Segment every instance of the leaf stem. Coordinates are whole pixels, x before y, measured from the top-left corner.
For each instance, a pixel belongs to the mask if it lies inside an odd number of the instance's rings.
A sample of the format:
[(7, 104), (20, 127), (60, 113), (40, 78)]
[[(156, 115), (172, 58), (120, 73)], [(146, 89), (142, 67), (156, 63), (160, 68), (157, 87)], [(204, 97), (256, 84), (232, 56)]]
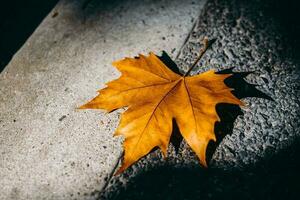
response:
[(216, 39), (208, 40), (208, 37), (204, 37), (203, 41), (202, 39), (203, 46), (204, 44), (203, 48), (200, 49), (200, 53), (198, 57), (193, 64), (184, 75), (183, 77), (186, 77), (192, 70), (197, 64), (200, 60), (206, 51), (212, 44), (212, 43), (216, 41)]

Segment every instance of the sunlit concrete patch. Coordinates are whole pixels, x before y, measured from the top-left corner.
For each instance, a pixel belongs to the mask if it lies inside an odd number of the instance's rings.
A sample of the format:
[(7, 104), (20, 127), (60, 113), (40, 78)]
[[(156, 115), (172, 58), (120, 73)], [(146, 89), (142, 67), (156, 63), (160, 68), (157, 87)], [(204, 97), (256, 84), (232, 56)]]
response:
[(117, 163), (121, 153), (121, 138), (113, 138), (112, 135), (119, 119), (119, 112), (108, 114), (98, 111), (75, 110), (77, 107), (96, 95), (96, 91), (105, 85), (104, 83), (119, 76), (118, 72), (110, 66), (112, 61), (128, 56), (133, 56), (151, 51), (158, 53), (165, 50), (175, 57), (190, 31), (202, 8), (205, 0), (194, 0), (182, 1), (178, 0), (152, 1), (125, 0), (121, 1), (89, 1), (61, 0), (18, 52), (0, 75), (0, 173), (0, 199), (92, 199), (95, 191), (101, 190)]

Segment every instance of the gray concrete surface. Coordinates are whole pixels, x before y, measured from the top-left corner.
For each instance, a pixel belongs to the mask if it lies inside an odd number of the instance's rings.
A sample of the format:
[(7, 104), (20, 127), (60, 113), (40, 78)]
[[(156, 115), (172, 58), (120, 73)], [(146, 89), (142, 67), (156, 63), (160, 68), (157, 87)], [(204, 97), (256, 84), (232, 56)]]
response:
[(299, 177), (296, 161), (289, 165), (292, 159), (298, 159), (298, 154), (291, 156), (289, 151), (299, 144), (300, 129), (299, 124), (299, 60), (291, 56), (291, 45), (287, 41), (283, 32), (278, 24), (266, 11), (273, 1), (241, 1), (211, 0), (206, 4), (197, 24), (191, 33), (176, 61), (181, 71), (186, 71), (196, 58), (200, 45), (199, 41), (205, 36), (218, 39), (208, 51), (193, 72), (195, 74), (211, 69), (221, 70), (231, 67), (235, 67), (234, 71), (255, 71), (245, 79), (250, 83), (260, 85), (256, 87), (274, 99), (274, 101), (253, 97), (243, 98), (247, 106), (242, 108), (243, 115), (238, 116), (233, 125), (233, 130), (229, 131), (214, 153), (210, 162), (210, 170), (202, 171), (194, 154), (184, 142), (180, 146), (179, 152), (176, 154), (172, 145), (169, 152), (170, 156), (167, 160), (162, 159), (160, 152), (156, 151), (149, 155), (119, 177), (113, 177), (108, 186), (100, 196), (104, 199), (241, 199), (292, 199), (299, 189), (298, 178), (295, 183), (287, 182), (285, 178)]
[(178, 0), (152, 1), (125, 0), (115, 1), (88, 1), (61, 0), (18, 52), (0, 75), (0, 173), (0, 199), (93, 199), (95, 194), (104, 187), (120, 158), (121, 150), (121, 138), (113, 138), (112, 135), (118, 122), (120, 110), (107, 115), (99, 111), (89, 111), (75, 110), (76, 107), (84, 103), (96, 95), (96, 91), (105, 85), (104, 83), (118, 77), (118, 73), (111, 66), (112, 61), (128, 56), (133, 56), (151, 51), (158, 53), (165, 49), (173, 57), (177, 54), (192, 27), (204, 4), (204, 0), (193, 0), (182, 1)]

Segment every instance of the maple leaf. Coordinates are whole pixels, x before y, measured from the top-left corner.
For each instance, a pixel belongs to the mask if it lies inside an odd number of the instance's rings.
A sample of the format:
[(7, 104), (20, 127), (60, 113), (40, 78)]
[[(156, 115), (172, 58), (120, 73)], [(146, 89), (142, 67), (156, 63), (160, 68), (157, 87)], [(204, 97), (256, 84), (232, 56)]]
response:
[(119, 125), (114, 135), (123, 135), (125, 138), (123, 145), (124, 149), (123, 165), (119, 168), (117, 174), (122, 172), (156, 147), (160, 148), (164, 156), (167, 156), (167, 151), (172, 131), (172, 120), (175, 119), (182, 136), (198, 157), (202, 165), (206, 167), (206, 149), (210, 140), (216, 141), (214, 130), (215, 122), (220, 120), (216, 110), (217, 103), (227, 103), (231, 104), (242, 105), (242, 102), (231, 93), (232, 89), (226, 86), (224, 80), (232, 74), (217, 74), (212, 70), (193, 76), (185, 76), (190, 72), (192, 68), (183, 76), (175, 73), (168, 68), (154, 53), (150, 53), (148, 57), (140, 54), (137, 58), (127, 58), (112, 63), (121, 72), (121, 76), (117, 79), (107, 83), (107, 87), (99, 91), (99, 95), (79, 108), (99, 109), (103, 109), (109, 112), (122, 107), (129, 107), (122, 115)]

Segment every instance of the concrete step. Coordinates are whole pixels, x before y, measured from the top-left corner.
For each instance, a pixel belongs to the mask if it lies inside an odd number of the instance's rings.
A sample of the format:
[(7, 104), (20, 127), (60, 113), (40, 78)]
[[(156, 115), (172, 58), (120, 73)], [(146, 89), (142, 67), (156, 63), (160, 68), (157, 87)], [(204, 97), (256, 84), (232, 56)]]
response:
[(206, 0), (190, 0), (184, 1), (176, 0), (154, 1), (149, 0), (141, 1), (136, 0), (104, 1), (62, 0), (50, 13), (18, 52), (0, 75), (0, 186), (0, 199), (92, 199), (94, 191), (101, 190), (106, 184), (120, 159), (122, 138), (113, 138), (112, 134), (118, 122), (121, 110), (108, 114), (98, 111), (89, 111), (75, 110), (75, 108), (91, 99), (105, 83), (119, 76), (118, 72), (110, 65), (112, 61), (128, 56), (133, 56), (151, 51), (158, 53), (165, 49), (174, 58), (178, 53), (200, 12)]

